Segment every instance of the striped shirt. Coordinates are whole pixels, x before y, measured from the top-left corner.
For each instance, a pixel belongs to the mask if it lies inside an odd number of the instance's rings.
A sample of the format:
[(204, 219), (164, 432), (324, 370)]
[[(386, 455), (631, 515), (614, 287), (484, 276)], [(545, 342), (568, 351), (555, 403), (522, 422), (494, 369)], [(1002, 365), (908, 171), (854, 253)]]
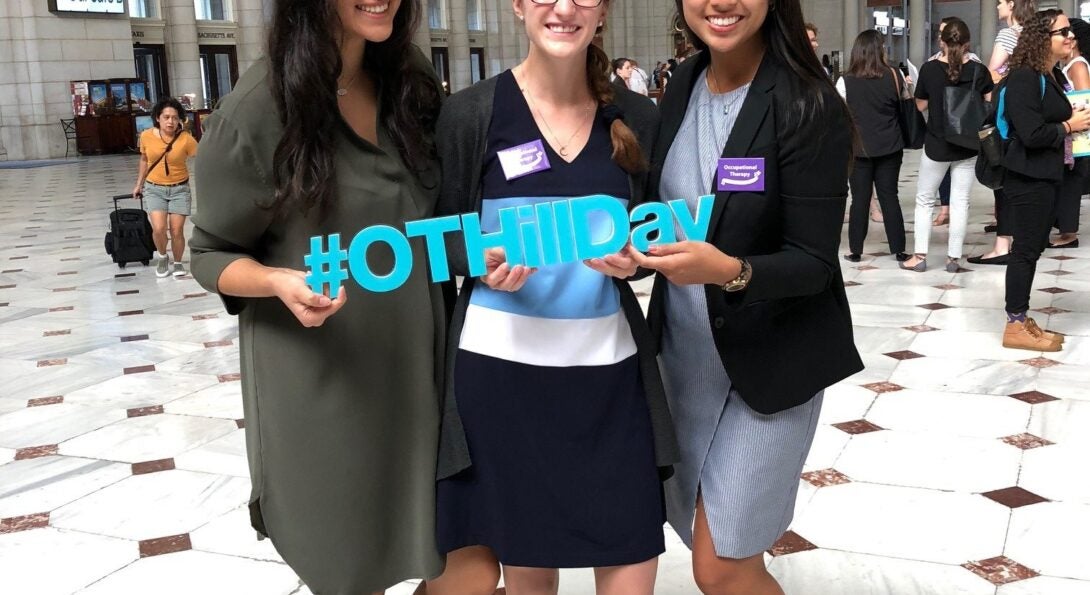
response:
[(1005, 74), (1007, 71), (1007, 64), (1017, 45), (1020, 34), (1022, 31), (1022, 25), (1014, 25), (1000, 31), (996, 36), (995, 45), (1000, 47), (1005, 51), (1008, 56), (1008, 60), (996, 70), (1000, 74)]

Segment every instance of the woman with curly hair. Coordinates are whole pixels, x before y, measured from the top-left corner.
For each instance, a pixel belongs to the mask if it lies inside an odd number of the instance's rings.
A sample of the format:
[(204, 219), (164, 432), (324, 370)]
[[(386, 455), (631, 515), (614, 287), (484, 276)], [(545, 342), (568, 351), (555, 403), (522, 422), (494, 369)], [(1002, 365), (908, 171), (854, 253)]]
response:
[(1007, 318), (1003, 339), (1003, 347), (1053, 352), (1062, 349), (1063, 336), (1043, 331), (1028, 315), (1030, 294), (1037, 261), (1046, 246), (1066, 162), (1074, 164), (1066, 147), (1070, 133), (1090, 129), (1090, 110), (1082, 109), (1074, 110), (1064, 94), (1066, 79), (1055, 65), (1072, 51), (1074, 38), (1068, 19), (1060, 10), (1040, 11), (1025, 24), (1019, 43), (1010, 61), (1010, 70), (1002, 86), (1000, 102), (1005, 104), (1004, 121), (999, 122), (1000, 129), (1007, 128), (1005, 136), (1010, 142), (1002, 162), (1007, 170), (1004, 189), (1011, 216), (1013, 243), (1006, 272), (1005, 306)]
[[(1056, 220), (1054, 224), (1060, 235), (1049, 244), (1049, 248), (1079, 248), (1078, 235), (1081, 196), (1084, 192), (1086, 179), (1090, 174), (1090, 157), (1075, 158), (1075, 166), (1065, 169), (1063, 183), (1056, 211)], [(1075, 44), (1069, 57), (1063, 62), (1062, 69), (1072, 90), (1090, 90), (1090, 63), (1083, 54), (1090, 53), (1090, 24), (1080, 19), (1070, 19), (1072, 30), (1075, 36)]]
[[(265, 58), (249, 69), (208, 120), (196, 169), (202, 184), (202, 204), (192, 241), (194, 277), (207, 289), (220, 294), (229, 313), (239, 315), (242, 393), (252, 490), (249, 505), (251, 522), (316, 595), (360, 595), (377, 592), (406, 579), (437, 576), (444, 565), (435, 543), (435, 483), (445, 328), (444, 302), (440, 287), (429, 282), (423, 246), (413, 250), (412, 274), (397, 292), (365, 292), (355, 285), (313, 292), (300, 269), (313, 237), (338, 233), (347, 238), (362, 228), (381, 224), (398, 226), (431, 215), (438, 197), (438, 167), (433, 137), (442, 93), (431, 66), (410, 43), (421, 13), (420, 0), (277, 0)], [(373, 270), (390, 271), (393, 254), (374, 250), (365, 257)]]
[[(992, 55), (987, 66), (992, 72), (993, 81), (997, 82), (1009, 72), (1009, 61), (1017, 46), (1025, 23), (1036, 13), (1037, 5), (1036, 0), (998, 0), (997, 11), (999, 20), (1008, 22), (1008, 26), (997, 33)], [(1003, 265), (1007, 264), (1011, 243), (1011, 225), (1008, 206), (1003, 189), (994, 190), (994, 212), (996, 219), (995, 226), (985, 226), (985, 232), (995, 231), (996, 237), (992, 250), (985, 254), (968, 258), (969, 263)]]

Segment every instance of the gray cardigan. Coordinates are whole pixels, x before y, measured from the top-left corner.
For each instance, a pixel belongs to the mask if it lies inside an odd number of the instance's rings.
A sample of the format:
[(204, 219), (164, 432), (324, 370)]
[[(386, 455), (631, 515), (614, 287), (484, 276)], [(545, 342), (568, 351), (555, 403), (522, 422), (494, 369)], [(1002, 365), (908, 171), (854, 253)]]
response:
[[(442, 182), (436, 216), (480, 211), (482, 193), (481, 180), (497, 78), (492, 77), (456, 94), (444, 103), (437, 125), (436, 140), (442, 171)], [(443, 479), (464, 470), (472, 464), (454, 393), (454, 365), (466, 311), (475, 280), (468, 276), (468, 268), (461, 234), (445, 233), (449, 263), (452, 273), (466, 277), (454, 308), (448, 338), (443, 409), (437, 477)], [(650, 413), (655, 447), (656, 463), (663, 479), (672, 473), (671, 465), (681, 458), (656, 359), (656, 349), (641, 308), (628, 282), (615, 279), (622, 307), (636, 344), (643, 385)], [(658, 129), (659, 114), (653, 103), (642, 95), (615, 88), (615, 103), (624, 113), (624, 122), (635, 132), (645, 156), (650, 157)], [(647, 200), (647, 173), (630, 175), (631, 207)]]

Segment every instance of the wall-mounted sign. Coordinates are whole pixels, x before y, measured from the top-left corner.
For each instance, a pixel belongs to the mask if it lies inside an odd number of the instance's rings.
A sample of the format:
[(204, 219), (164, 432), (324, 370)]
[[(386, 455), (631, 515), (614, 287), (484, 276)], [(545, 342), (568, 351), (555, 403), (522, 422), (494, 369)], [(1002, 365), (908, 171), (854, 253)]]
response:
[(138, 25), (134, 24), (132, 27), (132, 39), (134, 43), (145, 44), (165, 44), (165, 38), (164, 31), (165, 27), (161, 24), (142, 24)]
[(48, 7), (51, 12), (63, 13), (67, 12), (76, 13), (115, 14), (125, 14), (125, 7), (124, 0), (48, 0)]
[(199, 23), (197, 34), (199, 44), (206, 45), (235, 45), (237, 41), (237, 26), (232, 23), (228, 24), (207, 24)]

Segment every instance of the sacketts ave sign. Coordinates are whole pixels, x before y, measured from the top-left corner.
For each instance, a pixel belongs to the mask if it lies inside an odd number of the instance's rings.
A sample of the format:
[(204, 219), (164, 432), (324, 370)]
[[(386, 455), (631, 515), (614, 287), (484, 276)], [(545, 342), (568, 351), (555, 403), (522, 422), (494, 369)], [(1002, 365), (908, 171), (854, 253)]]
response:
[(56, 12), (92, 13), (99, 14), (125, 14), (125, 8), (124, 0), (49, 0), (49, 11)]

